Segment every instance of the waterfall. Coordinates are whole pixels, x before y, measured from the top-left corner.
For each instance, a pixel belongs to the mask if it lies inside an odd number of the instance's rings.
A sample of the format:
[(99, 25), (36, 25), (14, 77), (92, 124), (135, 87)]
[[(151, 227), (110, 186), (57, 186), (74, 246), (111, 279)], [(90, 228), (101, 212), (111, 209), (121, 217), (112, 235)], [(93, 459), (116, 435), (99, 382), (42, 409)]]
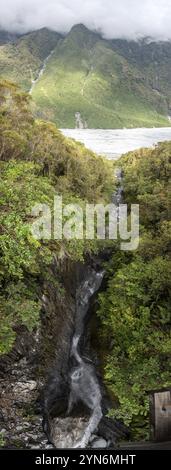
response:
[[(88, 444), (92, 434), (97, 428), (103, 415), (101, 406), (102, 398), (100, 387), (97, 378), (94, 366), (86, 363), (83, 359), (80, 352), (79, 345), (82, 336), (84, 332), (85, 321), (88, 310), (89, 310), (91, 298), (99, 289), (102, 283), (105, 273), (104, 271), (98, 272), (91, 270), (86, 279), (80, 286), (76, 294), (76, 308), (75, 331), (72, 342), (70, 357), (76, 361), (76, 364), (70, 372), (70, 393), (68, 407), (68, 414), (70, 414), (76, 402), (80, 399), (92, 412), (88, 425), (85, 430), (81, 441), (76, 444), (75, 447), (86, 447)], [(119, 182), (119, 187), (112, 197), (112, 202), (118, 206), (121, 201), (123, 189), (121, 185), (122, 181), (122, 171), (119, 169), (116, 170), (116, 176)]]
[(123, 179), (122, 170), (118, 168), (115, 171), (115, 176), (117, 179), (119, 183), (119, 185), (117, 189), (118, 190), (114, 192), (112, 196), (112, 203), (116, 205), (117, 207), (121, 203), (123, 191), (122, 181)]
[(52, 55), (53, 55), (54, 51), (53, 49), (51, 52), (46, 58), (43, 63), (43, 65), (40, 70), (36, 79), (32, 80), (32, 83), (29, 93), (31, 95), (36, 84), (42, 76), (44, 73), (48, 62)]
[(76, 124), (76, 129), (86, 129), (87, 127), (87, 122), (85, 121), (83, 121), (82, 117), (80, 112), (76, 112), (75, 114)]
[(79, 343), (84, 332), (84, 326), (87, 313), (89, 309), (91, 299), (95, 293), (99, 290), (103, 280), (105, 272), (104, 271), (98, 272), (91, 270), (86, 280), (82, 283), (77, 291), (76, 298), (76, 309), (75, 332), (73, 337), (70, 357), (76, 361), (76, 365), (70, 370), (70, 393), (68, 407), (68, 414), (70, 414), (75, 403), (80, 400), (84, 403), (91, 412), (91, 417), (80, 442), (76, 443), (75, 447), (79, 447), (83, 448), (87, 446), (91, 436), (98, 426), (102, 416), (102, 412), (101, 403), (102, 399), (100, 387), (97, 378), (94, 366), (84, 361), (79, 350)]

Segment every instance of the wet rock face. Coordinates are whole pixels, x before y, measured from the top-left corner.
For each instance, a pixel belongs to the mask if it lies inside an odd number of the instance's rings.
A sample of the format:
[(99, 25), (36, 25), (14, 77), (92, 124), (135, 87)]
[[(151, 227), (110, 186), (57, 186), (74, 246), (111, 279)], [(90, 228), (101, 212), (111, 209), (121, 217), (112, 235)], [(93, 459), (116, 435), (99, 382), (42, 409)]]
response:
[(36, 391), (37, 389), (37, 382), (33, 380), (29, 380), (25, 382), (20, 382), (20, 381), (13, 384), (12, 383), (13, 393), (15, 397), (19, 397), (20, 395), (20, 401), (25, 403), (30, 402), (31, 396), (30, 392)]
[[(60, 449), (65, 448), (72, 448), (78, 445), (78, 444), (82, 439), (85, 430), (88, 425), (89, 421), (88, 417), (68, 417), (64, 418), (57, 418), (53, 420), (52, 431), (52, 436), (55, 447)], [(109, 442), (102, 438), (97, 435), (93, 434), (90, 441), (90, 448), (104, 448), (108, 447)]]
[[(83, 435), (80, 442), (80, 447), (86, 447), (89, 443), (91, 435), (98, 426), (102, 416), (101, 403), (102, 398), (100, 388), (96, 374), (96, 370), (94, 366), (83, 359), (85, 351), (85, 344), (80, 344), (81, 340), (85, 339), (87, 327), (87, 317), (92, 299), (100, 287), (105, 273), (85, 265), (84, 268), (84, 277), (78, 265), (72, 277), (75, 281), (73, 290), (71, 296), (73, 300), (73, 308), (68, 308), (69, 317), (64, 325), (64, 334), (60, 335), (59, 348), (57, 341), (56, 348), (56, 354), (57, 358), (56, 363), (45, 389), (44, 400), (44, 428), (47, 433), (50, 440), (55, 446), (60, 447), (55, 436), (55, 442), (53, 437), (54, 431), (54, 422), (53, 417), (72, 413), (79, 401), (85, 405), (90, 412), (90, 416), (88, 424), (84, 431)], [(79, 429), (75, 429), (76, 436)], [(46, 301), (46, 309), (49, 305)], [(65, 424), (68, 422), (64, 419)], [(70, 441), (74, 438), (71, 436)], [(82, 419), (82, 415), (78, 417)]]
[(35, 331), (34, 334), (30, 334), (24, 327), (19, 327), (17, 331), (17, 338), (13, 350), (9, 355), (3, 356), (0, 360), (0, 401), (1, 405), (0, 412), (0, 426), (1, 446), (7, 448), (30, 448), (34, 445), (41, 445), (44, 437), (45, 445), (48, 443), (42, 432), (42, 420), (38, 410), (36, 410), (35, 404), (38, 398), (40, 386), (42, 388), (42, 381), (39, 380), (35, 372), (39, 356), (38, 347), (39, 349), (39, 330)]
[[(100, 266), (84, 266), (83, 274), (77, 265), (71, 276), (72, 282), (68, 293), (70, 301), (67, 308), (65, 317), (58, 312), (57, 321), (62, 334), (57, 335), (56, 348), (56, 361), (46, 385), (44, 395), (44, 429), (53, 445), (58, 448), (73, 447), (99, 447), (107, 448), (110, 444), (114, 446), (118, 437), (125, 437), (125, 428), (103, 416), (103, 411), (108, 412), (104, 403), (104, 393), (97, 372), (96, 363), (93, 363), (91, 355), (91, 336), (87, 335), (88, 324), (87, 321), (92, 311), (92, 305), (94, 297), (101, 285), (103, 279), (104, 273), (99, 267)], [(85, 410), (76, 410), (77, 405), (80, 401), (85, 406)], [(88, 411), (89, 419), (85, 418)], [(92, 440), (92, 434), (96, 434)]]
[[(6, 448), (22, 448), (49, 449), (53, 447), (48, 441), (48, 430), (46, 426), (46, 435), (43, 431), (42, 422), (42, 408), (40, 398), (40, 393), (44, 388), (44, 415), (46, 423), (50, 425), (50, 440), (56, 448), (73, 447), (82, 438), (89, 422), (91, 411), (83, 410), (66, 417), (70, 392), (70, 371), (77, 366), (75, 358), (70, 357), (72, 342), (75, 330), (76, 308), (76, 292), (79, 286), (86, 278), (88, 266), (70, 264), (63, 269), (54, 267), (52, 275), (58, 280), (60, 271), (60, 281), (63, 288), (62, 295), (60, 288), (47, 283), (42, 290), (42, 306), (41, 325), (38, 331), (31, 335), (24, 329), (20, 329), (14, 349), (10, 355), (0, 360), (0, 375), (2, 379), (0, 383), (0, 399), (1, 403), (0, 420), (0, 429), (4, 444)], [(115, 438), (118, 434), (118, 430), (107, 424), (103, 418), (98, 430), (94, 430), (89, 443), (90, 447), (105, 447), (115, 442)], [(86, 330), (80, 345), (82, 356), (86, 362), (89, 358), (92, 365), (91, 358), (90, 337)]]
[(7, 374), (2, 377), (0, 384), (0, 400), (1, 404), (0, 421), (1, 445), (7, 448), (31, 449), (36, 446), (39, 448), (45, 448), (49, 445), (47, 439), (42, 430), (42, 418), (36, 404), (39, 394), (39, 390), (43, 383), (37, 379), (36, 379), (33, 368), (27, 358), (23, 358), (11, 365), (11, 369), (8, 368)]
[[(42, 307), (41, 324), (39, 330), (31, 334), (23, 327), (18, 327), (16, 342), (12, 352), (8, 355), (0, 358), (0, 401), (1, 405), (0, 412), (0, 445), (5, 445), (6, 448), (52, 448), (45, 433), (43, 432), (42, 421), (42, 409), (40, 399), (45, 382), (52, 366), (55, 367), (55, 380), (51, 380), (50, 397), (50, 405), (55, 403), (54, 415), (60, 414), (67, 407), (68, 393), (68, 386), (67, 381), (69, 362), (69, 356), (71, 341), (74, 329), (75, 307), (75, 289), (77, 276), (82, 276), (82, 268), (79, 266), (77, 272), (75, 266), (65, 266), (63, 272), (60, 267), (61, 283), (64, 289), (64, 293), (62, 296), (59, 288), (53, 286), (49, 283), (42, 287)], [(55, 267), (52, 268), (53, 276), (58, 279), (59, 273)]]
[(54, 444), (55, 448), (73, 448), (76, 444), (82, 437), (84, 433), (84, 431), (88, 423), (88, 419), (87, 419), (83, 417), (75, 418), (71, 417), (68, 417), (64, 418), (57, 418), (53, 420), (52, 429), (52, 437)]

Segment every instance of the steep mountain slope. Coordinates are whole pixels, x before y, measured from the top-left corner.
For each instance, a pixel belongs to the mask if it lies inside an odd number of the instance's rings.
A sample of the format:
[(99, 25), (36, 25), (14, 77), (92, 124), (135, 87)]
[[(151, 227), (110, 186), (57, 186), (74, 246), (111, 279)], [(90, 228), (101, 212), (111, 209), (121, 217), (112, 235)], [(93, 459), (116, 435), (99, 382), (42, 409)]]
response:
[(11, 42), (15, 42), (19, 37), (20, 36), (14, 33), (10, 33), (7, 31), (0, 29), (0, 45), (1, 45)]
[(146, 39), (138, 42), (133, 41), (115, 40), (112, 41), (114, 49), (118, 51), (118, 53), (124, 56), (128, 61), (141, 70), (144, 76), (144, 81), (154, 90), (166, 96), (167, 101), (170, 113), (171, 115), (171, 42), (163, 42), (161, 41), (157, 43), (150, 40)]
[[(170, 122), (168, 118), (171, 108), (171, 43), (150, 43), (146, 41), (136, 42), (129, 42), (122, 40), (115, 40), (111, 41), (105, 40), (98, 34), (89, 30), (83, 25), (76, 25), (65, 38), (45, 28), (39, 31), (23, 36), (14, 44), (7, 44), (0, 47), (0, 76), (12, 79), (21, 84), (24, 89), (29, 91), (33, 80), (32, 96), (38, 116), (55, 121), (59, 127), (74, 127), (107, 128), (169, 126)], [(45, 60), (53, 50), (53, 53), (46, 62)]]
[(167, 102), (164, 95), (160, 94), (158, 90), (154, 90), (152, 85), (145, 79), (143, 71), (138, 63), (133, 64), (131, 60), (127, 60), (121, 52), (115, 49), (112, 43), (101, 39), (100, 36), (87, 30), (84, 26), (78, 25), (72, 29), (68, 35), (56, 48), (53, 56), (48, 63), (45, 72), (34, 88), (33, 97), (36, 104), (43, 111), (61, 127), (75, 127), (75, 125), (105, 128), (139, 126), (167, 125), (168, 121), (167, 117), (168, 113)]
[(20, 84), (25, 91), (30, 91), (32, 81), (37, 77), (38, 73), (42, 66), (45, 59), (56, 46), (58, 41), (61, 37), (58, 33), (50, 31), (45, 28), (41, 29), (41, 30), (25, 35), (20, 38), (15, 42), (6, 44), (0, 47), (0, 76), (14, 81)]

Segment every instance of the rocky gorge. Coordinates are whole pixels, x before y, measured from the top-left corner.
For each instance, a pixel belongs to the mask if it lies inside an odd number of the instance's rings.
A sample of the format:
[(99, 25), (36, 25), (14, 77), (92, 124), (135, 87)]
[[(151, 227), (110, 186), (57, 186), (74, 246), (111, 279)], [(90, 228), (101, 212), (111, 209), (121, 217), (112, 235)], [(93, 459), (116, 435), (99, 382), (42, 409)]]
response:
[[(96, 295), (102, 285), (105, 272), (100, 270), (108, 253), (102, 253), (101, 258), (88, 260), (86, 264), (67, 264), (62, 268), (54, 261), (52, 268), (53, 275), (59, 277), (60, 270), (63, 289), (59, 290), (51, 287), (50, 283), (43, 287), (42, 302), (41, 327), (31, 335), (24, 328), (18, 331), (15, 346), (11, 354), (3, 358), (0, 365), (1, 381), (0, 389), (1, 393), (1, 435), (4, 441), (5, 448), (49, 449), (54, 447), (63, 448), (85, 445), (92, 447), (106, 447), (115, 445), (117, 440), (129, 434), (124, 425), (106, 417), (107, 411), (111, 404), (103, 384), (98, 355), (92, 344), (92, 321), (95, 314)], [(80, 382), (78, 386), (80, 395), (73, 408), (67, 411), (71, 387), (72, 373), (79, 371), (80, 363), (89, 374), (84, 378), (84, 386), (81, 391)], [(95, 402), (99, 400), (98, 404), (100, 413), (98, 417), (93, 414), (93, 406), (89, 404), (93, 386), (95, 386)], [(78, 343), (79, 352), (73, 351), (74, 341), (79, 332), (80, 337)], [(44, 433), (42, 425), (42, 414), (44, 414)], [(88, 428), (88, 436), (84, 442), (84, 436)], [(82, 444), (77, 441), (83, 440)], [(80, 315), (82, 311), (82, 320)], [(91, 414), (92, 420), (90, 425)]]

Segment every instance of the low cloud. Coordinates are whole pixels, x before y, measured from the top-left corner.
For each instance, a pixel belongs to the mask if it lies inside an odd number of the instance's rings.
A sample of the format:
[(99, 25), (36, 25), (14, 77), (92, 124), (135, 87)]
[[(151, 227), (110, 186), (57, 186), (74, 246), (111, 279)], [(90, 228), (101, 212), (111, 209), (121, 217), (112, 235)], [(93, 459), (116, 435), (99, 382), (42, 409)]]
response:
[(118, 0), (88, 0), (5, 0), (0, 7), (0, 28), (13, 32), (18, 32), (23, 33), (40, 28), (45, 27), (64, 33), (68, 32), (72, 26), (79, 23), (83, 23), (90, 29), (100, 30), (106, 38), (126, 38), (133, 39), (145, 36), (149, 36), (158, 39), (171, 39), (171, 4), (170, 0)]

